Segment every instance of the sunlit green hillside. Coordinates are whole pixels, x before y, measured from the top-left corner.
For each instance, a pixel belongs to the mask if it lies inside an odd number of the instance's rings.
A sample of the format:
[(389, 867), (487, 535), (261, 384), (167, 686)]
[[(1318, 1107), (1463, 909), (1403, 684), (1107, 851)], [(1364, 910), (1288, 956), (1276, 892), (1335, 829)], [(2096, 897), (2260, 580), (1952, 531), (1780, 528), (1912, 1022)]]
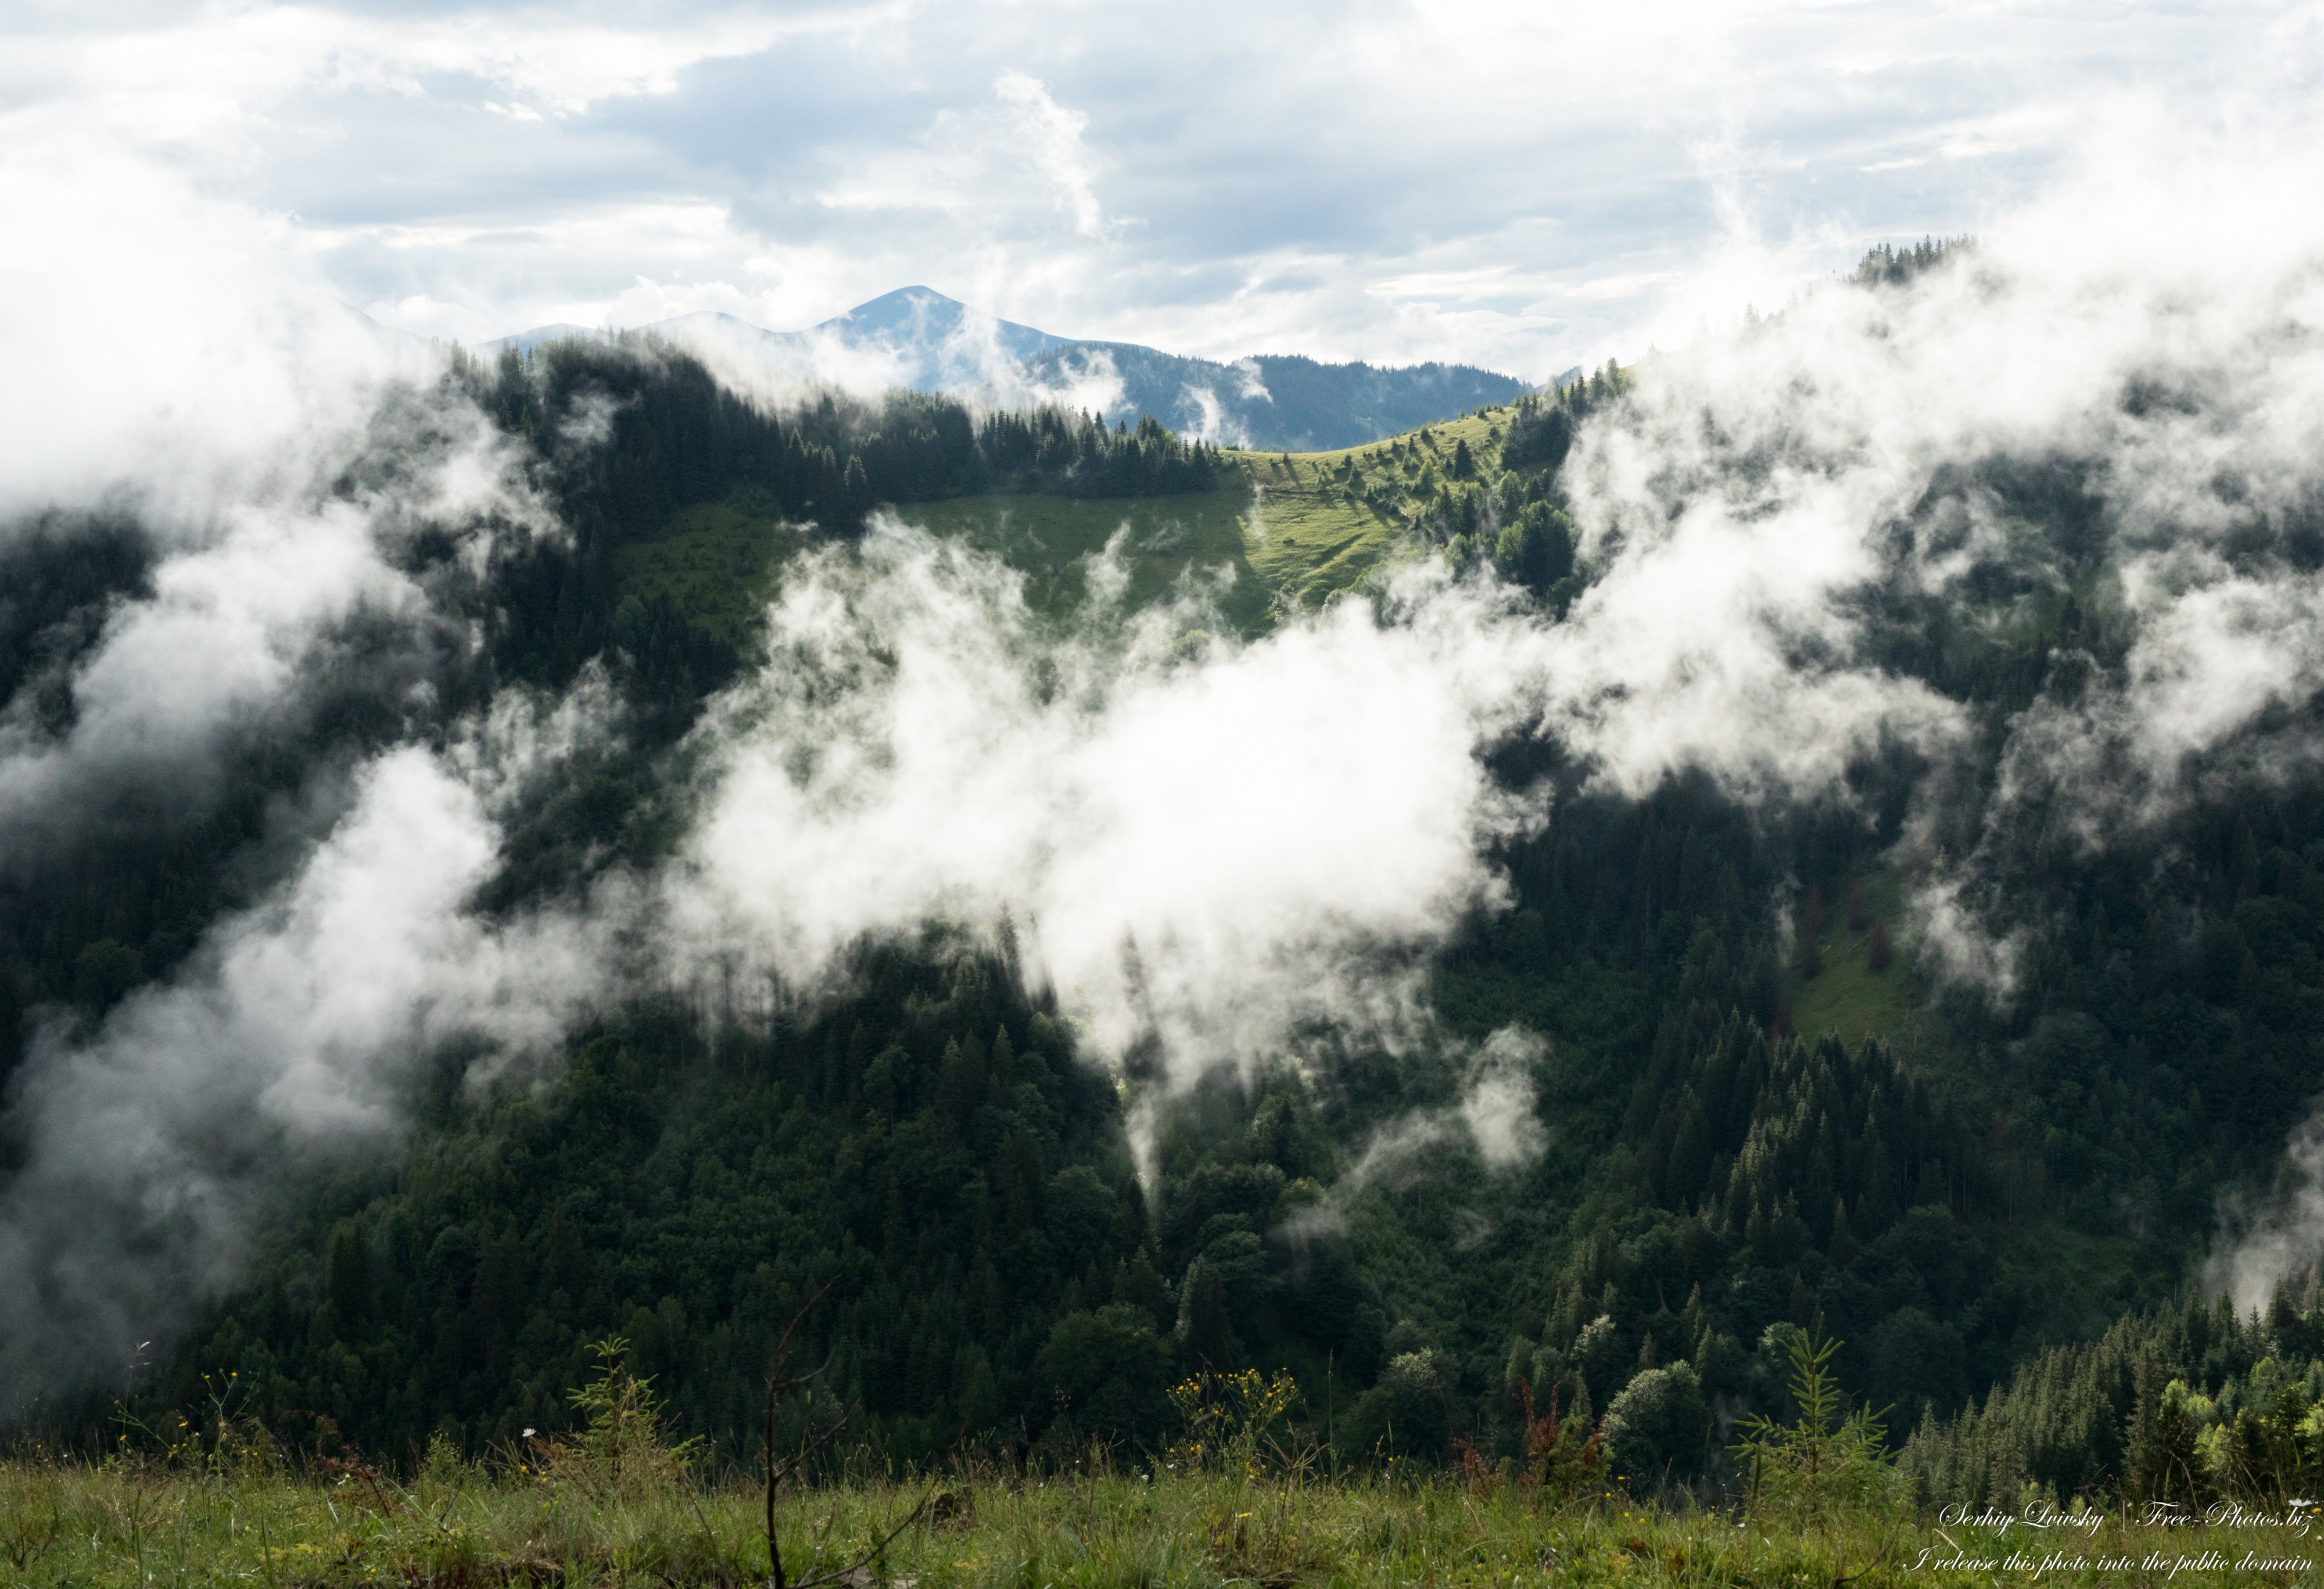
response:
[(1249, 557), (1252, 494), (1240, 488), (1146, 498), (1080, 500), (1055, 495), (979, 496), (911, 505), (899, 513), (904, 521), (992, 554), (1026, 577), (1027, 599), (1037, 611), (1062, 617), (1081, 607), (1102, 566), (1116, 560), (1128, 577), (1120, 597), (1135, 609), (1185, 589), (1210, 594), (1231, 623), (1246, 631), (1265, 625), (1274, 591)]
[[(1038, 611), (1061, 614), (1087, 597), (1093, 559), (1119, 557), (1129, 576), (1124, 596), (1134, 607), (1156, 601), (1192, 579), (1210, 587), (1226, 620), (1248, 634), (1268, 628), (1285, 610), (1315, 605), (1421, 548), (1412, 526), (1444, 484), (1496, 479), (1508, 411), (1498, 408), (1364, 448), (1306, 454), (1229, 453), (1243, 477), (1227, 489), (1141, 497), (1075, 498), (1052, 494), (980, 495), (908, 504), (898, 512), (904, 521), (993, 554), (1026, 576), (1028, 599)], [(718, 500), (679, 508), (659, 535), (622, 546), (615, 564), (623, 594), (665, 600), (724, 644), (742, 648), (756, 626), (782, 559), (806, 542), (771, 495), (746, 485)]]
[(622, 546), (614, 555), (614, 568), (623, 594), (647, 600), (661, 598), (725, 645), (740, 648), (757, 629), (780, 559), (801, 541), (772, 498), (754, 486), (743, 485), (719, 500), (678, 509), (659, 536)]

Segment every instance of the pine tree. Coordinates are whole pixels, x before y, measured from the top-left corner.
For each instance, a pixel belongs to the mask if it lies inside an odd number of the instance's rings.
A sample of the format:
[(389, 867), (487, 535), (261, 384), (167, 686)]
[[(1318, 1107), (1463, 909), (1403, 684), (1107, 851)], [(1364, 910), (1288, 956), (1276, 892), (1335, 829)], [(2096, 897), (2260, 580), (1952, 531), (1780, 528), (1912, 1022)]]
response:
[(1184, 1363), (1222, 1373), (1236, 1366), (1237, 1357), (1223, 1283), (1204, 1259), (1197, 1255), (1189, 1269), (1180, 1289), (1180, 1306), (1176, 1332)]

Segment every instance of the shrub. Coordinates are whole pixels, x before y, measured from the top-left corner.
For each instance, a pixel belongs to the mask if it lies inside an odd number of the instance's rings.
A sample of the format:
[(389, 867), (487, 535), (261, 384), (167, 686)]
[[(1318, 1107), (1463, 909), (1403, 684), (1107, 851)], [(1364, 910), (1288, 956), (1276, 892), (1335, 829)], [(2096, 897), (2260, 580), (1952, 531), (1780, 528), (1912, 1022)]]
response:
[(1700, 1469), (1709, 1431), (1709, 1412), (1698, 1377), (1689, 1363), (1683, 1360), (1639, 1372), (1609, 1403), (1601, 1429), (1608, 1454), (1620, 1472), (1657, 1482), (1692, 1475)]
[(1554, 1501), (1568, 1501), (1594, 1492), (1603, 1475), (1602, 1437), (1588, 1418), (1586, 1387), (1578, 1394), (1575, 1411), (1561, 1418), (1558, 1406), (1563, 1382), (1552, 1381), (1547, 1412), (1537, 1413), (1529, 1382), (1519, 1384), (1526, 1421), (1526, 1463), (1523, 1483)]
[(1437, 1460), (1445, 1454), (1450, 1435), (1449, 1418), (1443, 1390), (1433, 1352), (1424, 1349), (1394, 1356), (1376, 1385), (1360, 1396), (1347, 1422), (1354, 1452), (1390, 1458)]
[(1217, 1470), (1240, 1479), (1253, 1476), (1260, 1469), (1263, 1448), (1290, 1466), (1290, 1460), (1271, 1433), (1298, 1399), (1298, 1388), (1292, 1375), (1279, 1372), (1270, 1381), (1251, 1371), (1228, 1375), (1198, 1374), (1171, 1388), (1167, 1396), (1186, 1427), (1186, 1438), (1171, 1451), (1172, 1458), (1191, 1471)]
[(1059, 1319), (1036, 1359), (1035, 1372), (1056, 1403), (1086, 1431), (1120, 1436), (1149, 1445), (1159, 1431), (1160, 1396), (1168, 1369), (1168, 1348), (1156, 1332), (1151, 1316), (1135, 1305), (1119, 1302), (1097, 1310), (1071, 1313)]
[(1842, 1400), (1830, 1365), (1841, 1343), (1824, 1335), (1820, 1317), (1812, 1333), (1781, 1325), (1770, 1326), (1768, 1345), (1780, 1345), (1792, 1367), (1789, 1389), (1800, 1416), (1788, 1427), (1759, 1415), (1744, 1422), (1745, 1438), (1731, 1448), (1748, 1474), (1748, 1503), (1754, 1513), (1773, 1512), (1804, 1530), (1826, 1530), (1849, 1510), (1885, 1507), (1895, 1491), (1881, 1417), (1864, 1408), (1843, 1416)]
[(574, 1434), (535, 1442), (544, 1475), (549, 1482), (569, 1483), (596, 1494), (634, 1499), (686, 1480), (700, 1441), (673, 1442), (660, 1403), (650, 1394), (651, 1379), (632, 1376), (624, 1362), (629, 1342), (614, 1335), (592, 1345), (600, 1371), (597, 1378), (567, 1394), (567, 1400), (588, 1418), (586, 1427)]

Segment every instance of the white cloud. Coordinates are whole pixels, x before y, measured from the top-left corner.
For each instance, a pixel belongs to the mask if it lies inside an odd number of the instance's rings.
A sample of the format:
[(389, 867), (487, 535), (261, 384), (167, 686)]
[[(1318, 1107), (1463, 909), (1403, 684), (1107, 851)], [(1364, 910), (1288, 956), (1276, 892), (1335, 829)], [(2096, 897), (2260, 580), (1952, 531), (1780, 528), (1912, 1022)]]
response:
[[(925, 281), (1018, 320), (1218, 356), (1280, 350), (1377, 361), (1447, 356), (1546, 374), (1691, 337), (1695, 320), (1779, 303), (1875, 237), (1978, 227), (2039, 189), (2125, 91), (2149, 91), (2172, 127), (2305, 122), (2313, 19), (2264, 5), (2123, 14), (2103, 8), (1710, 6), (1688, 0), (1582, 16), (1521, 6), (1151, 14), (1005, 5), (664, 9), (620, 21), (475, 8), (392, 16), (343, 7), (256, 5), (167, 19), (95, 8), (25, 15), (8, 37), (0, 159), (13, 165), (70, 145), (154, 152), (204, 187), (281, 218), (351, 301), (440, 305), (415, 328), (472, 336), (559, 319), (599, 324), (637, 279), (723, 282), (762, 300), (760, 323), (791, 329), (906, 282)], [(716, 223), (681, 245), (651, 217), (692, 207)], [(1255, 290), (1289, 259), (1310, 267), (1298, 291)], [(1734, 271), (1738, 240), (1770, 268), (1748, 284)]]
[(1520, 1027), (1506, 1027), (1491, 1034), (1474, 1057), (1470, 1085), (1457, 1108), (1488, 1169), (1505, 1170), (1528, 1166), (1545, 1152), (1548, 1138), (1536, 1111), (1536, 1095), (1532, 1074), (1547, 1055), (1547, 1041)]
[(66, 735), (53, 740), (17, 712), (0, 723), (0, 864), (56, 843), (58, 828), (131, 791), (163, 793), (173, 806), (198, 808), (211, 793), (210, 752), (221, 737), (281, 708), (319, 634), (363, 607), (410, 623), (422, 605), (417, 588), (381, 561), (365, 516), (339, 503), (310, 516), (243, 515), (217, 545), (166, 558), (154, 572), (152, 596), (119, 606), (91, 654), (69, 678), (75, 718)]
[[(278, 723), (339, 661), (338, 632), (360, 614), (382, 621), (414, 649), (440, 620), (392, 552), (417, 522), (466, 535), (491, 518), (527, 534), (555, 528), (512, 465), (510, 447), (465, 400), (432, 386), (442, 363), (425, 345), (392, 336), (337, 301), (281, 220), (191, 192), (168, 171), (115, 152), (58, 149), (54, 164), (0, 166), (0, 199), (14, 214), (0, 285), (0, 335), (10, 349), (12, 376), (0, 398), (0, 535), (13, 536), (46, 509), (133, 516), (151, 542), (150, 592), (121, 596), (88, 651), (49, 681), (71, 703), (69, 728), (52, 735), (23, 691), (0, 725), (0, 865), (51, 843), (113, 797), (152, 797), (182, 815), (210, 798), (212, 753), (231, 736)], [(396, 454), (374, 485), (337, 485), (359, 461)]]
[(2209, 1295), (2227, 1294), (2243, 1316), (2265, 1312), (2278, 1283), (2292, 1280), (2324, 1260), (2324, 1119), (2313, 1116), (2291, 1132), (2281, 1185), (2275, 1196), (2256, 1200), (2233, 1196), (2223, 1198), (2219, 1207), (2219, 1231), (2202, 1270), (2203, 1290)]
[[(1663, 541), (1636, 537), (1568, 623), (1552, 624), (1498, 587), (1415, 565), (1370, 602), (1349, 601), (1245, 645), (1214, 639), (1204, 659), (1165, 661), (1180, 630), (1222, 628), (1196, 589), (1131, 623), (1127, 639), (1045, 642), (1013, 574), (892, 522), (875, 530), (860, 554), (807, 557), (770, 613), (772, 665), (726, 698), (699, 733), (711, 782), (668, 901), (681, 959), (708, 961), (740, 947), (793, 986), (818, 986), (860, 937), (908, 932), (931, 914), (989, 927), (1006, 914), (1019, 924), (1029, 961), (1109, 1057), (1151, 1039), (1177, 1079), (1294, 1054), (1312, 1021), (1399, 1047), (1425, 1036), (1416, 967), (1471, 907), (1502, 897), (1485, 845), (1547, 819), (1529, 797), (1496, 788), (1482, 758), (1503, 735), (1544, 725), (1611, 784), (1637, 791), (1673, 771), (1702, 766), (1744, 797), (1835, 788), (1850, 755), (1885, 733), (1941, 744), (1958, 725), (1951, 706), (1851, 657), (1840, 598), (1870, 567), (1842, 500), (1817, 500), (1800, 523), (1706, 519)], [(1830, 661), (1803, 668), (1795, 652), (1804, 637), (1830, 642)], [(1830, 544), (1803, 558), (1803, 528)]]
[(1222, 446), (1239, 447), (1249, 445), (1249, 430), (1240, 420), (1225, 412), (1222, 402), (1212, 386), (1184, 385), (1177, 406), (1182, 419), (1181, 432), (1189, 438)]
[(10, 350), (11, 377), (0, 397), (0, 513), (105, 499), (134, 463), (149, 507), (171, 523), (198, 522), (221, 503), (239, 500), (309, 439), (360, 425), (380, 382), (413, 365), (414, 356), (335, 300), (285, 226), (238, 206), (197, 197), (174, 175), (137, 159), (58, 145), (0, 161), (0, 199), (14, 220), (0, 247), (0, 337)]
[(1036, 162), (1058, 189), (1058, 203), (1073, 216), (1076, 231), (1087, 237), (1098, 237), (1108, 226), (1094, 189), (1095, 163), (1084, 138), (1089, 123), (1087, 115), (1060, 106), (1041, 81), (1014, 70), (1002, 73), (994, 85), (995, 95), (1017, 112), (1019, 127)]
[(86, 1040), (60, 1027), (43, 1032), (21, 1077), (11, 1119), (30, 1147), (0, 1198), (0, 1352), (14, 1398), (82, 1370), (121, 1373), (138, 1342), (183, 1316), (191, 1301), (237, 1275), (252, 1223), (275, 1178), (319, 1163), (318, 1154), (362, 1151), (392, 1141), (405, 1118), (415, 1061), (447, 1039), (480, 1036), (510, 1051), (554, 1042), (572, 1012), (600, 988), (604, 956), (585, 933), (531, 921), (489, 928), (463, 908), (495, 860), (498, 835), (475, 792), (427, 752), (407, 748), (365, 767), (353, 810), (272, 901), (218, 925), (176, 978), (131, 993)]
[[(2044, 467), (2091, 494), (2084, 599), (2127, 652), (2117, 676), (2066, 655), (2060, 666), (2087, 682), (2044, 694), (2007, 725), (1984, 843), (1915, 905), (1933, 967), (2007, 993), (2016, 944), (1985, 940), (1976, 901), (1992, 894), (2002, 839), (2034, 818), (2093, 845), (2177, 809), (2223, 762), (2264, 772), (2316, 759), (2297, 727), (2277, 743), (2239, 744), (2272, 707), (2305, 701), (2324, 683), (2324, 585), (2288, 562), (2273, 537), (2311, 507), (2324, 423), (2324, 226), (2270, 208), (2265, 194), (2306, 189), (2324, 176), (2311, 146), (2266, 134), (2235, 141), (2206, 138), (2129, 117), (2038, 203), (1991, 225), (1975, 258), (1901, 291), (1826, 290), (1792, 302), (1778, 319), (1653, 360), (1630, 406), (1585, 431), (1571, 470), (1575, 512), (1604, 575), (1577, 605), (1579, 678), (1602, 669), (1610, 710), (1590, 740), (1631, 789), (1684, 754), (1746, 783), (1757, 765), (1781, 782), (1828, 783), (1869, 728), (1908, 739), (1943, 762), (1968, 720), (1959, 708), (1864, 661), (1867, 615), (1883, 600), (1918, 596), (1970, 605), (1971, 624), (2016, 625), (2027, 615), (1976, 596), (1969, 577), (1982, 562), (2050, 590), (2072, 570), (2066, 541), (2013, 519), (2006, 499), (1958, 474), (1935, 507), (1925, 506), (1941, 467)], [(1935, 840), (1917, 829), (1912, 845), (1926, 860)]]
[(1476, 855), (1480, 838), (1523, 818), (1490, 790), (1474, 750), (1514, 709), (1493, 651), (1453, 615), (1480, 615), (1466, 596), (1383, 629), (1359, 605), (1195, 666), (1158, 666), (1177, 626), (1205, 617), (1197, 605), (1138, 624), (1124, 650), (1069, 648), (1048, 683), (1014, 577), (892, 524), (875, 532), (860, 573), (835, 557), (813, 560), (772, 609), (773, 667), (724, 705), (704, 735), (718, 771), (672, 897), (673, 921), (699, 954), (742, 943), (796, 984), (813, 984), (859, 934), (904, 930), (929, 913), (990, 924), (1007, 910), (1021, 924), (1030, 957), (1111, 1055), (1155, 1032), (1182, 1075), (1276, 1054), (1303, 1015), (1342, 1017), (1390, 1033), (1411, 1017), (1410, 977), (1380, 969), (1377, 949), (1442, 935), (1466, 904), (1497, 887)]
[[(180, 173), (134, 151), (27, 130), (32, 114), (11, 122), (0, 193), (10, 210), (0, 308), (12, 377), (0, 402), (0, 531), (14, 537), (42, 510), (135, 520), (151, 553), (143, 587), (115, 593), (85, 652), (58, 661), (45, 681), (70, 702), (69, 725), (54, 734), (17, 698), (0, 725), (0, 863), (64, 866), (112, 821), (170, 824), (200, 813), (218, 792), (217, 761), (238, 745), (293, 743), (319, 690), (355, 682), (389, 713), (429, 719), (431, 664), (475, 643), (397, 555), (421, 526), (447, 531), (480, 559), (489, 534), (556, 532), (497, 433), (466, 400), (434, 384), (444, 365), (424, 345), (390, 336), (339, 302), (284, 218), (203, 194)], [(10, 1126), (24, 1145), (0, 1201), (0, 1371), (10, 1401), (94, 1363), (111, 1367), (234, 1270), (253, 1206), (321, 1144), (392, 1131), (411, 1058), (453, 1032), (480, 1032), (506, 1049), (551, 1037), (570, 993), (571, 940), (521, 926), (488, 931), (461, 909), (496, 853), (484, 751), (397, 749), (366, 762), (344, 740), (303, 771), (264, 839), (228, 861), (266, 902), (218, 921), (170, 981), (134, 991), (92, 1032), (51, 1012), (11, 1091)]]

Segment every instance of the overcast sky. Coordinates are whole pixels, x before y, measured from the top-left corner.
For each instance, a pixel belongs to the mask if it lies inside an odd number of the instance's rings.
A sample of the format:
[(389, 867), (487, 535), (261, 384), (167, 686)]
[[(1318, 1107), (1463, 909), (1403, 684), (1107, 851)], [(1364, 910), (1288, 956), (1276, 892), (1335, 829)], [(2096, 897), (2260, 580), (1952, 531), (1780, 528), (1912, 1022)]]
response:
[(788, 329), (918, 282), (1046, 329), (1214, 356), (1286, 351), (1383, 362), (1457, 357), (1532, 377), (1674, 341), (1845, 267), (1869, 242), (1975, 229), (2034, 201), (2089, 152), (2093, 128), (2164, 117), (2208, 129), (2306, 113), (2323, 28), (2318, 5), (1704, 4), (1095, 4), (466, 6), (15, 4), (0, 39), (0, 146), (17, 200), (4, 268), (70, 273), (69, 249), (38, 233), (139, 234), (122, 212), (157, 214), (137, 268), (176, 269), (244, 222), (346, 301), (412, 332), (474, 340), (549, 321), (634, 324), (706, 307)]

